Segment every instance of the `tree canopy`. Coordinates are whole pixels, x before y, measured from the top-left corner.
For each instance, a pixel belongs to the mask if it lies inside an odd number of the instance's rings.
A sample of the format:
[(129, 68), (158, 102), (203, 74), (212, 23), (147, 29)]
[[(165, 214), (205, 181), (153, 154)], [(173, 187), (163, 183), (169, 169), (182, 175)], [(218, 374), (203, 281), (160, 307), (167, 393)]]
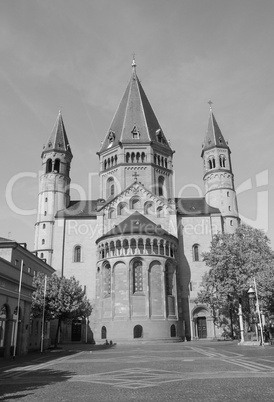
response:
[(236, 320), (235, 316), (238, 311), (239, 300), (241, 300), (244, 316), (247, 316), (249, 312), (248, 299), (247, 293), (255, 278), (258, 292), (258, 297), (262, 307), (270, 312), (273, 311), (274, 305), (273, 301), (274, 291), (274, 267), (273, 269), (274, 257), (273, 252), (270, 247), (270, 242), (264, 232), (246, 225), (242, 224), (236, 230), (234, 234), (222, 233), (215, 235), (212, 241), (210, 251), (203, 254), (203, 259), (210, 270), (204, 276), (202, 280), (202, 289), (198, 294), (196, 302), (207, 304), (211, 307), (215, 321), (220, 325), (224, 323), (227, 316), (233, 314)]
[[(45, 280), (45, 275), (39, 272), (38, 275), (34, 277), (33, 282), (35, 289), (32, 295), (32, 313), (34, 317), (42, 317), (44, 312), (44, 316), (46, 320), (58, 319), (59, 323), (57, 330), (56, 338), (57, 340), (60, 324), (60, 322), (68, 319), (88, 317), (92, 311), (92, 307), (85, 293), (85, 291), (74, 277), (69, 278), (61, 277), (54, 274)], [(45, 290), (45, 282), (46, 282), (46, 293)]]

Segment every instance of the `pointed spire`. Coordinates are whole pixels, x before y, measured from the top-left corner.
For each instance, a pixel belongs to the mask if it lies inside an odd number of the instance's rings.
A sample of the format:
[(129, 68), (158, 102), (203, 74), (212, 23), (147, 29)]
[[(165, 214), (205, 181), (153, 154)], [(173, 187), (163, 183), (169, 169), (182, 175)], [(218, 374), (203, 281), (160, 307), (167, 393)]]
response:
[(54, 151), (59, 152), (66, 152), (71, 154), (72, 155), (65, 128), (62, 117), (61, 110), (59, 110), (57, 118), (51, 134), (48, 140), (43, 149), (43, 153), (46, 152), (50, 152)]
[(204, 151), (216, 147), (229, 149), (227, 142), (226, 142), (218, 125), (212, 110), (212, 106), (213, 102), (209, 100), (208, 104), (210, 105), (210, 113), (208, 125), (208, 129), (206, 134), (203, 146), (202, 155), (203, 156)]
[(132, 68), (132, 74), (128, 85), (105, 138), (101, 147), (99, 153), (116, 146), (120, 143), (134, 144), (139, 143), (157, 143), (158, 147), (162, 147), (166, 150), (172, 152), (169, 143), (168, 143), (146, 95), (136, 73), (136, 66), (135, 55), (133, 55)]

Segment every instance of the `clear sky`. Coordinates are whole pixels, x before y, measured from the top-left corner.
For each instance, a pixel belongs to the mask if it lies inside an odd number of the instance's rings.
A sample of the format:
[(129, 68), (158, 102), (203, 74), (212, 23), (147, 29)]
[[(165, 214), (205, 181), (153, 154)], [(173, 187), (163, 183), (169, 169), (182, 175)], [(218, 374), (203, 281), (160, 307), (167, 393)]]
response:
[[(33, 249), (38, 187), (38, 173), (41, 166), (41, 151), (52, 130), (60, 107), (74, 157), (72, 162), (71, 175), (73, 186), (78, 187), (84, 197), (98, 198), (98, 184), (95, 178), (90, 192), (89, 175), (98, 172), (98, 158), (96, 154), (107, 131), (131, 75), (132, 53), (136, 55), (137, 73), (166, 136), (175, 150), (174, 163), (176, 174), (176, 196), (201, 195), (203, 191), (201, 147), (207, 127), (209, 114), (208, 100), (213, 101), (213, 111), (220, 128), (232, 151), (232, 162), (240, 212), (243, 220), (257, 227), (263, 228), (274, 245), (274, 82), (273, 78), (274, 66), (273, 40), (274, 36), (274, 0), (34, 0), (0, 0), (0, 128), (1, 138), (0, 201), (1, 237), (9, 237), (20, 242), (27, 242), (29, 248)], [(74, 189), (72, 198), (80, 198)]]

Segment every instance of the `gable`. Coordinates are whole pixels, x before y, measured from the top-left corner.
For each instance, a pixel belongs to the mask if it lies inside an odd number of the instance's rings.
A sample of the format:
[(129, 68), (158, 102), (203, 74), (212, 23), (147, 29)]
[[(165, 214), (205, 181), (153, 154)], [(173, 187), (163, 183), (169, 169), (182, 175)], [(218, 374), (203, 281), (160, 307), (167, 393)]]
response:
[(155, 208), (155, 212), (159, 208), (163, 208), (167, 213), (170, 207), (166, 199), (157, 196), (148, 190), (140, 183), (134, 183), (114, 198), (105, 204), (98, 210), (102, 213), (108, 214), (111, 209), (117, 209), (121, 203), (126, 203), (128, 209), (131, 209), (141, 211), (145, 213), (146, 203), (151, 202)]

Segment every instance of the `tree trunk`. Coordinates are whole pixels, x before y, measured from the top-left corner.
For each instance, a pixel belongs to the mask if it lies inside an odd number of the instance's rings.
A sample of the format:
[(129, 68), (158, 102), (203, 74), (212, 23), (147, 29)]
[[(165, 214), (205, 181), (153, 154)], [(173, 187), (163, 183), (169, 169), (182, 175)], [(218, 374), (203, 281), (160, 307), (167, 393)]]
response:
[(61, 318), (59, 318), (58, 321), (57, 329), (55, 338), (55, 342), (54, 347), (57, 348), (58, 340), (59, 331), (61, 326)]

